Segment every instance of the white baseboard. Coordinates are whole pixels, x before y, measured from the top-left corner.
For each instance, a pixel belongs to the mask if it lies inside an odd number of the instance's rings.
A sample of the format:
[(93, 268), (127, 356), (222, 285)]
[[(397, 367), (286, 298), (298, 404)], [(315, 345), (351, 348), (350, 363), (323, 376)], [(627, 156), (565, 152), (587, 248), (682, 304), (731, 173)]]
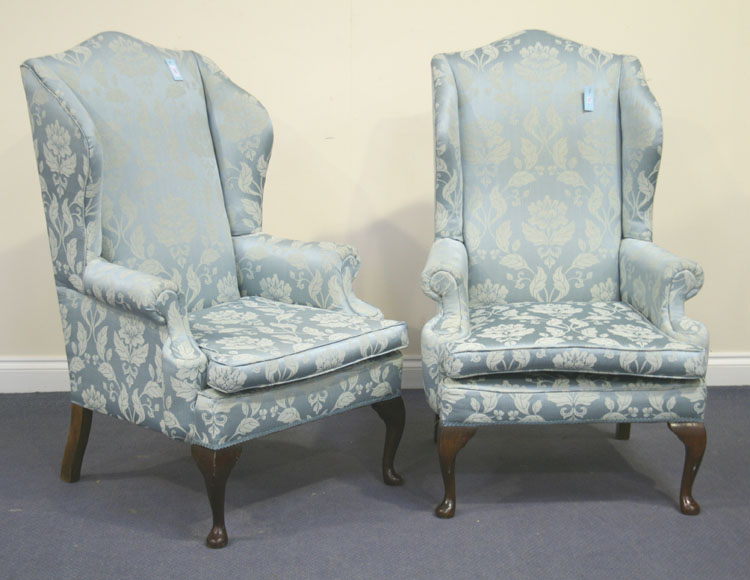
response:
[(708, 364), (706, 382), (708, 386), (746, 386), (750, 385), (750, 352), (717, 352), (715, 353), (709, 353), (709, 360)]
[(0, 394), (11, 393), (46, 392), (69, 391), (69, 383), (67, 359), (58, 357), (18, 357), (14, 358), (6, 357), (0, 357)]
[[(12, 393), (53, 392), (67, 391), (69, 386), (67, 362), (64, 358), (50, 357), (0, 357), (0, 394)], [(710, 354), (707, 375), (707, 384), (712, 387), (729, 386), (750, 386), (750, 352), (717, 352)], [(421, 359), (420, 355), (405, 355), (404, 360), (403, 389), (423, 389)]]

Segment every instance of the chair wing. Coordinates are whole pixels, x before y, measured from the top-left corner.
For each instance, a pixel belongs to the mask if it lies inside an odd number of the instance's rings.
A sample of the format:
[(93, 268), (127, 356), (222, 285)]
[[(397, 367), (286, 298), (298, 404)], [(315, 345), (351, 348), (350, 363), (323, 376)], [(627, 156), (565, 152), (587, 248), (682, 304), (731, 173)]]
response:
[[(189, 311), (237, 298), (239, 294), (230, 232), (209, 124), (200, 68), (193, 52), (164, 50), (123, 34), (110, 32), (99, 35), (64, 53), (28, 61), (22, 66), (32, 109), (42, 173), (47, 189), (64, 187), (84, 189), (80, 203), (82, 223), (76, 223), (77, 235), (87, 238), (86, 250), (111, 262), (176, 282)], [(69, 165), (63, 165), (63, 158), (49, 166), (52, 154), (68, 155)], [(76, 141), (76, 150), (68, 154), (65, 145), (70, 140)], [(58, 125), (45, 113), (53, 108)], [(86, 261), (81, 247), (76, 255)], [(48, 206), (63, 212), (65, 207)]]
[(214, 146), (229, 223), (234, 236), (257, 233), (261, 230), (263, 191), (273, 143), (273, 132), (270, 117), (261, 103), (254, 97), (236, 85), (208, 58), (196, 54), (205, 94), (208, 119)]

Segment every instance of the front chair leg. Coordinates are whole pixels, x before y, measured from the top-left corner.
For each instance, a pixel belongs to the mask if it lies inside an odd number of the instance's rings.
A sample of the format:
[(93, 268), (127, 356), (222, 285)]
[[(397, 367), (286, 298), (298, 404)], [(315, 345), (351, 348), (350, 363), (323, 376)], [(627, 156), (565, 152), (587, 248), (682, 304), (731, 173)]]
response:
[(477, 427), (452, 427), (440, 426), (438, 436), (438, 451), (445, 491), (444, 498), (434, 511), (438, 518), (452, 518), (455, 514), (456, 499), (455, 480), (455, 462), (458, 451), (462, 449), (477, 431)]
[(197, 445), (192, 445), (191, 450), (193, 458), (204, 478), (213, 517), (213, 526), (206, 539), (206, 545), (210, 548), (223, 548), (228, 542), (228, 538), (225, 525), (224, 508), (226, 483), (229, 475), (241, 453), (241, 444), (217, 450), (213, 450)]
[(685, 459), (680, 491), (680, 504), (681, 512), (686, 515), (696, 515), (700, 513), (700, 507), (697, 501), (692, 497), (692, 487), (705, 451), (707, 437), (704, 423), (668, 423), (669, 428), (683, 443), (685, 447)]
[(76, 404), (72, 402), (71, 407), (71, 415), (68, 439), (64, 453), (61, 470), (61, 479), (69, 483), (76, 482), (80, 479), (80, 474), (82, 462), (86, 447), (90, 431), (92, 419), (92, 411)]
[(403, 433), (405, 422), (405, 409), (403, 400), (401, 396), (384, 401), (373, 403), (372, 407), (384, 422), (386, 426), (386, 432), (383, 456), (382, 461), (382, 470), (384, 482), (388, 485), (397, 486), (403, 484), (404, 480), (394, 469), (394, 458)]

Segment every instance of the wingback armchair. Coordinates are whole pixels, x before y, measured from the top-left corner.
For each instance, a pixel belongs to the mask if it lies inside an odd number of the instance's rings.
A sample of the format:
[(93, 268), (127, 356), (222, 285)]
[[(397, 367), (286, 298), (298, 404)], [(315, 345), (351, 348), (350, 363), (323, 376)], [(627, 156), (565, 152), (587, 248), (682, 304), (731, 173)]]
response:
[(93, 411), (117, 417), (192, 445), (192, 454), (205, 479), (214, 521), (206, 543), (213, 548), (225, 546), (224, 495), (226, 480), (245, 441), (357, 407), (371, 404), (387, 425), (382, 477), (392, 486), (403, 482), (392, 466), (403, 427), (404, 409), (400, 394), (402, 357), (399, 351), (407, 342), (405, 323), (385, 320), (380, 311), (356, 298), (351, 287), (360, 263), (353, 247), (328, 243), (304, 243), (261, 233), (262, 199), (272, 142), (269, 114), (255, 98), (232, 83), (212, 61), (191, 51), (163, 50), (124, 34), (107, 31), (61, 54), (28, 60), (20, 67), (28, 102), (69, 368), (72, 408), (70, 431), (62, 467), (63, 480), (78, 481)]
[(683, 514), (700, 512), (691, 490), (705, 447), (706, 435), (703, 423), (708, 336), (705, 326), (685, 315), (684, 304), (704, 283), (700, 266), (665, 251), (652, 242), (652, 207), (662, 148), (662, 117), (636, 57), (613, 55), (540, 31), (526, 31), (477, 49), (435, 56), (432, 61), (435, 145), (435, 239), (422, 278), (423, 291), (439, 304), (438, 314), (423, 328), (421, 349), (427, 401), (436, 414), (436, 435), (446, 495), (435, 513), (447, 519), (455, 514), (455, 458), (480, 426), (604, 422), (617, 423), (616, 437), (627, 440), (631, 423), (665, 422), (687, 447), (679, 501)]

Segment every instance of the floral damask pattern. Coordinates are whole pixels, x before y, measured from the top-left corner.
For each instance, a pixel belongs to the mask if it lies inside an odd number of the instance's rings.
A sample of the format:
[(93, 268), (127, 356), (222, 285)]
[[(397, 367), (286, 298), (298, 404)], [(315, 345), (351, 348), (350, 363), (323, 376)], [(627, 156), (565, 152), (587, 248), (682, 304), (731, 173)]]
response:
[[(538, 31), (525, 31), (477, 49), (435, 56), (432, 61), (435, 140), (435, 239), (422, 278), (422, 290), (438, 303), (438, 313), (422, 330), (423, 375), (428, 403), (446, 425), (535, 422), (638, 421), (701, 421), (703, 416), (708, 335), (704, 325), (685, 316), (684, 302), (700, 290), (704, 274), (696, 264), (676, 257), (651, 244), (651, 213), (661, 151), (661, 114), (636, 58), (604, 52)], [(594, 90), (594, 111), (583, 111), (583, 90), (587, 85)]]
[(622, 165), (623, 237), (648, 241), (652, 240), (652, 219), (654, 194), (660, 165), (662, 150), (662, 119), (660, 107), (648, 88), (641, 64), (635, 57), (624, 56), (621, 71), (619, 95), (622, 137)]
[(207, 447), (224, 447), (345, 411), (395, 397), (400, 395), (402, 371), (402, 354), (394, 353), (381, 358), (342, 368), (322, 376), (290, 383), (269, 389), (254, 389), (229, 396), (212, 389), (201, 391), (196, 400), (196, 427), (193, 440)]
[[(22, 65), (69, 366), (72, 402), (161, 432), (172, 438), (216, 449), (319, 418), (400, 395), (402, 358), (397, 349), (406, 344), (405, 324), (383, 321), (380, 311), (356, 298), (351, 287), (360, 263), (353, 248), (319, 242), (304, 244), (260, 234), (262, 196), (272, 139), (270, 121), (260, 102), (231, 83), (211, 61), (191, 52), (164, 50), (119, 33), (103, 33), (64, 53), (28, 61)], [(249, 366), (269, 386), (227, 395), (207, 385), (232, 383)], [(226, 351), (228, 358), (254, 360), (241, 369), (219, 364), (214, 348)], [(174, 59), (182, 79), (174, 79), (164, 58)], [(211, 359), (196, 344), (188, 312)]]
[(445, 425), (471, 424), (476, 425), (501, 424), (613, 422), (673, 422), (702, 420), (705, 407), (706, 389), (702, 379), (677, 382), (594, 375), (521, 375), (499, 382), (496, 377), (461, 380), (446, 379), (441, 392), (439, 413)]
[(435, 188), (436, 196), (434, 217), (436, 238), (451, 238), (462, 241), (463, 217), (463, 185), (459, 138), (458, 97), (455, 78), (452, 68), (444, 55), (437, 55), (432, 60), (435, 151)]
[(241, 291), (242, 296), (261, 296), (278, 301), (352, 313), (367, 317), (382, 318), (380, 311), (358, 299), (353, 292), (352, 283), (359, 269), (359, 255), (352, 246), (327, 242), (304, 242), (277, 237), (262, 233), (234, 237)]
[(167, 326), (126, 312), (69, 289), (59, 289), (59, 299), (70, 372), (72, 401), (85, 407), (159, 431), (172, 438), (217, 448), (241, 442), (302, 423), (400, 395), (402, 354), (394, 353), (332, 371), (323, 376), (293, 382), (273, 388), (257, 389), (229, 395), (205, 387), (206, 358), (199, 356), (191, 361), (176, 360), (164, 346), (169, 340)]
[(470, 318), (471, 330), (469, 336), (448, 345), (441, 361), (445, 375), (454, 378), (476, 376), (502, 372), (532, 372), (541, 371), (623, 375), (686, 379), (701, 378), (705, 373), (707, 351), (702, 347), (677, 341), (658, 329), (628, 304), (617, 302), (531, 303), (527, 302), (472, 309)]
[[(465, 242), (469, 256), (469, 293), (479, 299), (505, 301), (618, 300), (618, 259), (623, 203), (620, 183), (619, 90), (631, 91), (631, 78), (640, 74), (633, 61), (555, 37), (540, 31), (529, 31), (474, 50), (438, 56), (433, 59), (436, 151), (436, 237), (450, 237)], [(649, 150), (659, 135), (640, 131), (629, 141), (633, 159), (641, 152)], [(637, 86), (642, 115), (632, 106), (628, 113), (634, 122), (645, 115), (648, 120), (653, 99), (644, 87)], [(596, 106), (589, 112), (583, 111), (582, 96), (585, 85), (594, 89)], [(635, 202), (641, 208), (629, 212), (631, 222), (649, 220), (647, 203)], [(655, 173), (648, 178), (655, 183)]]
[(406, 325), (402, 322), (369, 318), (311, 307), (288, 304), (260, 297), (247, 297), (236, 301), (226, 303), (189, 315), (190, 325), (197, 343), (209, 359), (207, 383), (213, 388), (226, 393), (274, 385), (319, 375), (339, 367), (346, 366), (400, 349), (408, 344)]
[(684, 306), (685, 301), (695, 295), (703, 285), (704, 276), (702, 268), (693, 261), (678, 257), (650, 242), (632, 239), (625, 239), (622, 244), (620, 259), (621, 294), (623, 299), (647, 318), (659, 329), (675, 339), (707, 349), (709, 340), (708, 332), (703, 324), (686, 316)]
[(273, 134), (270, 117), (261, 103), (254, 97), (230, 81), (212, 60), (200, 55), (195, 55), (200, 70), (206, 97), (206, 103), (210, 112), (209, 122), (221, 178), (221, 182), (227, 214), (233, 236), (260, 232), (262, 221), (262, 203), (264, 186), (272, 148)]
[(83, 291), (82, 277), (85, 266), (85, 256), (90, 243), (86, 238), (87, 217), (92, 213), (92, 197), (96, 195), (96, 188), (90, 179), (91, 170), (86, 139), (79, 124), (62, 106), (58, 96), (46, 89), (37, 75), (27, 68), (22, 68), (22, 76), (27, 95), (35, 150), (47, 226), (48, 238), (56, 284)]
[[(231, 237), (214, 148), (199, 65), (193, 52), (167, 51), (119, 33), (104, 33), (63, 54), (29, 61), (23, 68), (36, 135), (45, 165), (41, 170), (44, 180), (55, 185), (58, 197), (65, 198), (63, 190), (78, 189), (82, 231), (89, 240), (85, 249), (112, 262), (176, 282), (190, 311), (239, 297)], [(184, 80), (175, 82), (164, 59), (173, 58)], [(104, 193), (97, 175), (106, 160), (107, 176)], [(35, 100), (44, 99), (46, 106), (35, 112)], [(86, 140), (72, 149), (66, 144), (73, 139)], [(82, 248), (75, 259), (85, 261)], [(47, 112), (57, 119), (44, 118)], [(74, 252), (72, 245), (65, 254)], [(71, 229), (70, 221), (63, 228)]]

